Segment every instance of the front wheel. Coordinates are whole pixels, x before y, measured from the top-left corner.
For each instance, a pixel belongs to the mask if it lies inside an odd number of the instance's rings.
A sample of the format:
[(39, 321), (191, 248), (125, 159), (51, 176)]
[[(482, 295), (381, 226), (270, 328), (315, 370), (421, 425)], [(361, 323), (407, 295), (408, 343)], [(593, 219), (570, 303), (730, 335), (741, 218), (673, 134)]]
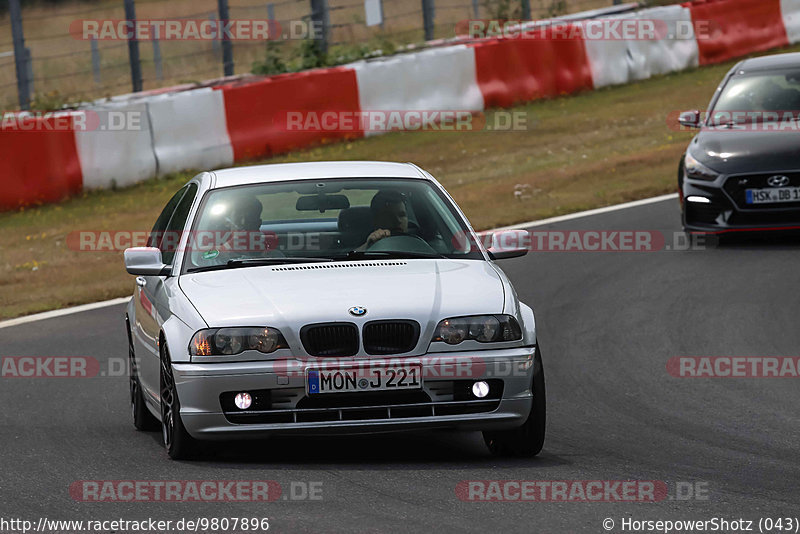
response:
[(531, 457), (537, 455), (542, 450), (545, 438), (546, 420), (546, 405), (545, 382), (540, 348), (537, 343), (536, 354), (534, 361), (532, 387), (533, 399), (531, 410), (527, 419), (522, 426), (509, 430), (483, 432), (484, 440), (491, 453), (497, 456)]
[(189, 435), (184, 426), (180, 414), (180, 405), (174, 380), (168, 348), (164, 345), (161, 351), (160, 383), (162, 426), (163, 443), (168, 454), (174, 460), (190, 459), (195, 456), (199, 448), (196, 440)]
[(132, 417), (135, 428), (140, 431), (151, 431), (158, 430), (159, 426), (158, 420), (151, 414), (146, 405), (138, 375), (135, 353), (129, 323), (128, 326), (128, 341), (129, 363), (129, 384), (131, 408)]

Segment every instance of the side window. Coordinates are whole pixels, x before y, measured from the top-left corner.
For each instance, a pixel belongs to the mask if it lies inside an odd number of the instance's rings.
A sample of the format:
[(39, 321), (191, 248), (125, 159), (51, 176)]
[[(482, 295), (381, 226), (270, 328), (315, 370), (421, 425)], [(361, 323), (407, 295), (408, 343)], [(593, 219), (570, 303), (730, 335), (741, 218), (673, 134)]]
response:
[(169, 201), (161, 213), (151, 231), (147, 244), (148, 247), (155, 247), (160, 248), (160, 245), (168, 224), (179, 202), (186, 191), (186, 186), (177, 191)]
[(180, 241), (180, 236), (186, 225), (191, 207), (197, 193), (197, 185), (193, 183), (184, 188), (186, 193), (181, 199), (167, 225), (165, 237), (159, 246), (162, 252), (162, 258), (164, 263), (168, 265), (172, 265), (176, 250)]

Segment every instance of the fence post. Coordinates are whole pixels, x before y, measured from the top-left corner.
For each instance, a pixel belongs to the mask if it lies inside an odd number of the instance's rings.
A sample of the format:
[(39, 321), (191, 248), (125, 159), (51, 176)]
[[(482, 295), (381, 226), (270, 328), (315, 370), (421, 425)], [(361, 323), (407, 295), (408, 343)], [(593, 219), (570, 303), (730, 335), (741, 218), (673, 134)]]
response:
[(424, 23), (424, 30), (425, 40), (429, 41), (434, 39), (434, 27), (435, 9), (434, 0), (422, 0), (422, 7)]
[[(234, 73), (234, 64), (232, 42), (228, 35), (222, 35), (222, 56), (224, 76), (232, 76)], [(226, 23), (229, 19), (228, 0), (218, 0), (218, 5), (219, 25), (224, 28)]]
[(100, 85), (101, 83), (101, 64), (98, 44), (96, 39), (92, 36), (90, 39), (91, 57), (92, 63), (93, 79), (95, 84)]
[[(139, 43), (135, 31), (132, 31), (128, 43), (128, 48), (133, 92), (138, 92), (142, 91), (142, 78), (139, 51)], [(126, 21), (136, 21), (134, 0), (124, 0), (125, 14)]]
[[(219, 26), (216, 14), (212, 12), (208, 17), (212, 27), (215, 34), (218, 34)], [(212, 51), (215, 55), (219, 55), (221, 51), (220, 40), (216, 37), (211, 41)]]
[(314, 37), (316, 37), (317, 28), (321, 28), (321, 33), (319, 47), (321, 53), (326, 54), (328, 49), (329, 33), (329, 14), (327, 0), (311, 0), (311, 32)]
[(35, 93), (33, 67), (31, 49), (25, 46), (25, 61), (26, 65), (25, 69), (28, 85), (29, 94), (33, 95)]
[(531, 20), (531, 13), (530, 0), (522, 0), (522, 19), (526, 21)]
[(19, 106), (23, 110), (28, 110), (30, 107), (30, 89), (28, 82), (27, 56), (24, 41), (20, 2), (19, 0), (9, 0), (9, 12), (11, 21), (13, 40)]
[(472, 2), (473, 12), (476, 19), (479, 18), (479, 0), (472, 0)]
[(275, 19), (274, 4), (272, 3), (268, 3), (267, 6), (267, 17), (271, 24), (273, 23)]
[(160, 40), (159, 29), (157, 25), (152, 25), (153, 34), (152, 41), (154, 66), (156, 79), (160, 81), (163, 80), (162, 57), (160, 47)]

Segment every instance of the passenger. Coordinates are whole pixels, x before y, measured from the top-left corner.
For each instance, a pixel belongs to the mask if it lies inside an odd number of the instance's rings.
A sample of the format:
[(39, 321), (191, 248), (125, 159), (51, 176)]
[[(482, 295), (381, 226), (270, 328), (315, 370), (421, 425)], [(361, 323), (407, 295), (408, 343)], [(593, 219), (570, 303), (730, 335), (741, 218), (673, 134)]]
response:
[(230, 205), (226, 210), (220, 225), (221, 232), (217, 232), (214, 236), (214, 241), (210, 249), (193, 253), (193, 262), (198, 265), (216, 265), (223, 264), (232, 259), (251, 258), (256, 258), (274, 255), (274, 244), (269, 243), (267, 238), (261, 231), (263, 205), (257, 198), (249, 196), (239, 196), (230, 198)]

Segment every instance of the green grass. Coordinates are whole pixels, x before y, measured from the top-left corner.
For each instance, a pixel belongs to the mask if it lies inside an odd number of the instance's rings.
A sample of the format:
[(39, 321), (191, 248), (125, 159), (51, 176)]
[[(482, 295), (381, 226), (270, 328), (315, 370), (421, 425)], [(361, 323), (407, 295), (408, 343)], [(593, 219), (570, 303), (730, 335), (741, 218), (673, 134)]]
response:
[[(507, 132), (482, 131), (463, 133), (445, 132), (393, 133), (345, 143), (330, 144), (273, 158), (266, 163), (335, 160), (413, 161), (436, 176), (452, 194), (478, 230), (619, 203), (675, 191), (677, 162), (693, 133), (675, 131), (666, 125), (669, 112), (704, 108), (731, 63), (659, 77), (637, 83), (522, 105), (510, 111), (525, 112), (531, 126), (527, 131)], [(115, 191), (90, 192), (60, 203), (0, 214), (0, 318), (8, 318), (61, 307), (127, 295), (132, 291), (132, 278), (124, 272), (121, 252), (80, 252), (68, 249), (65, 238), (73, 231), (148, 230), (172, 193), (194, 174), (189, 172)], [(522, 201), (513, 193), (521, 187), (526, 191)], [(493, 122), (493, 112), (487, 113), (487, 121)]]

